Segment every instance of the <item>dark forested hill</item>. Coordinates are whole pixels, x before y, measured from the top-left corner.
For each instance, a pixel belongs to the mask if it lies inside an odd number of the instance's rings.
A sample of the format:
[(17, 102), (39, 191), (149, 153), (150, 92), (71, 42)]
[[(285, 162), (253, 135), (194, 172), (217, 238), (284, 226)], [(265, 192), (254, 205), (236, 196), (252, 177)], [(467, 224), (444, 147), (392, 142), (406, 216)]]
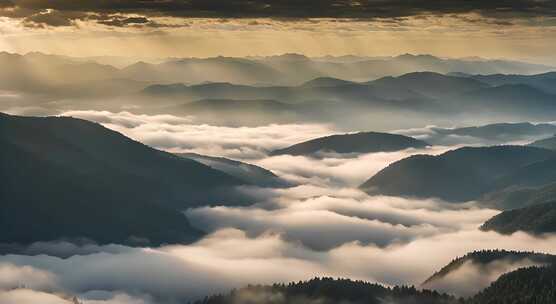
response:
[(226, 174), (194, 161), (153, 149), (95, 123), (67, 117), (51, 117), (43, 118), (11, 116), (0, 113), (0, 178), (2, 182), (0, 186), (0, 242), (22, 243), (63, 238), (88, 238), (101, 243), (116, 242), (127, 242), (132, 239), (147, 239), (154, 243), (190, 241), (200, 234), (192, 228), (180, 211), (186, 208), (210, 203), (243, 182)]
[(228, 294), (209, 297), (194, 304), (252, 304), (256, 303), (273, 304), (302, 303), (314, 303), (329, 304), (338, 303), (353, 304), (357, 303), (374, 304), (394, 303), (401, 304), (455, 304), (456, 300), (450, 296), (427, 290), (418, 290), (413, 287), (398, 287), (390, 288), (377, 284), (345, 279), (317, 278), (303, 282), (284, 284), (276, 284), (269, 286), (250, 286), (233, 291)]
[(467, 263), (471, 263), (477, 266), (485, 266), (493, 262), (498, 262), (502, 261), (507, 262), (518, 262), (526, 259), (531, 262), (541, 264), (551, 264), (556, 262), (556, 256), (552, 255), (539, 253), (514, 251), (500, 250), (483, 250), (479, 251), (473, 251), (461, 257), (457, 257), (426, 280), (424, 281), (423, 286), (429, 288), (436, 281), (441, 280), (448, 275), (456, 271), (462, 267)]
[(359, 132), (361, 133), (335, 135), (319, 138), (296, 144), (286, 148), (273, 151), (271, 155), (281, 155), (285, 154), (294, 155), (314, 155), (319, 152), (348, 153), (360, 153), (383, 152), (388, 152), (401, 150), (409, 148), (424, 148), (429, 145), (422, 141), (410, 137), (394, 134), (371, 132)]
[(478, 199), (482, 203), (480, 204), (502, 210), (521, 208), (538, 204), (546, 203), (555, 200), (556, 196), (556, 183), (552, 183), (538, 187), (511, 187), (488, 193)]
[[(514, 172), (527, 166), (532, 166), (536, 163), (554, 157), (554, 152), (540, 148), (517, 146), (494, 146), (476, 148), (466, 147), (450, 151), (437, 156), (425, 155), (415, 155), (394, 163), (381, 171), (361, 185), (361, 189), (371, 193), (377, 193), (389, 195), (425, 197), (435, 197), (450, 201), (466, 201), (478, 198), (481, 195), (494, 190), (501, 185), (510, 186), (509, 180), (517, 180), (515, 176), (501, 184), (500, 179)], [(526, 170), (526, 172), (533, 174), (531, 170)], [(551, 175), (547, 173), (545, 177)]]
[(534, 205), (518, 209), (507, 210), (493, 217), (484, 223), (480, 228), (487, 231), (493, 230), (500, 233), (509, 234), (518, 231), (523, 231), (537, 234), (548, 233), (552, 233), (556, 232), (556, 198), (553, 198), (552, 202)]
[(211, 296), (193, 303), (198, 304), (272, 304), (305, 303), (335, 304), (339, 303), (350, 304), (360, 303), (371, 304), (491, 304), (553, 304), (556, 299), (556, 269), (554, 265), (544, 267), (532, 267), (519, 269), (503, 275), (490, 286), (471, 298), (465, 299), (461, 298), (457, 299), (452, 296), (425, 289), (419, 290), (413, 287), (385, 287), (381, 285), (360, 281), (354, 281), (347, 279), (317, 278), (307, 281), (300, 281), (295, 283), (266, 285), (250, 285), (246, 287), (232, 290), (229, 294)]
[(466, 302), (470, 304), (547, 304), (556, 303), (556, 265), (542, 267), (531, 267), (519, 269), (503, 275), (490, 286), (476, 295), (471, 299)]

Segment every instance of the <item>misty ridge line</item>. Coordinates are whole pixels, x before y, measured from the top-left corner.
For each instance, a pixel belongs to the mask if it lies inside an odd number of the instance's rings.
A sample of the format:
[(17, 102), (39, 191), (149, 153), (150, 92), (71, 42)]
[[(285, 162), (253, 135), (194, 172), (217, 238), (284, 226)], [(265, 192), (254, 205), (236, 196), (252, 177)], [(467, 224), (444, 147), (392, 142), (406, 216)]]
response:
[[(4, 54), (0, 58), (5, 65), (2, 85), (11, 93), (3, 95), (0, 109), (16, 114), (44, 115), (73, 110), (108, 110), (114, 112), (127, 111), (147, 115), (170, 114), (190, 117), (197, 123), (231, 126), (260, 126), (272, 124), (290, 124), (299, 122), (318, 123), (328, 122), (346, 131), (368, 129), (380, 131), (412, 128), (429, 124), (447, 126), (458, 120), (472, 125), (508, 121), (549, 121), (554, 113), (555, 86), (556, 78), (550, 68), (536, 74), (538, 66), (501, 61), (455, 61), (427, 55), (403, 55), (386, 59), (366, 61), (370, 66), (360, 63), (321, 61), (293, 54), (255, 59), (218, 58), (206, 59), (186, 59), (157, 64), (138, 63), (121, 70), (92, 62), (76, 63), (64, 57), (32, 53), (25, 56)], [(388, 119), (391, 114), (402, 115), (407, 118), (401, 121)], [(380, 75), (363, 74), (377, 71)], [(125, 75), (116, 75), (125, 70)], [(214, 76), (225, 78), (209, 79)]]

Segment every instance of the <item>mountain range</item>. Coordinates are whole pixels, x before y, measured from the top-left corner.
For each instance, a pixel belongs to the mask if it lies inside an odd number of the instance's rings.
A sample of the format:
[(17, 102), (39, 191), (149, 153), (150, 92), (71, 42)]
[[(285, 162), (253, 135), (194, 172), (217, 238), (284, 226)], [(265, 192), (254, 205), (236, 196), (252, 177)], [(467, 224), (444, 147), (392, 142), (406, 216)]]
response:
[(518, 231), (522, 231), (538, 235), (546, 233), (556, 233), (556, 201), (553, 197), (550, 202), (531, 205), (522, 208), (509, 210), (504, 211), (488, 220), (480, 228), (485, 231), (494, 231), (505, 234), (510, 234)]
[[(463, 137), (480, 142), (484, 142), (502, 144), (511, 142), (528, 141), (532, 138), (541, 138), (556, 134), (556, 125), (548, 123), (539, 123), (521, 122), (519, 123), (497, 123), (478, 126), (474, 126), (454, 128), (431, 127), (429, 132), (419, 134), (429, 142), (440, 145), (459, 141), (460, 140), (466, 141), (458, 137)], [(539, 141), (529, 145), (543, 148), (549, 148), (549, 143), (550, 139), (547, 139), (546, 147)], [(410, 135), (414, 134), (410, 131), (403, 131), (399, 134)]]
[[(316, 59), (294, 54), (267, 57), (245, 58), (216, 57), (212, 58), (174, 58), (154, 63), (138, 62), (123, 68), (70, 57), (32, 53), (25, 55), (4, 53), (0, 53), (0, 89), (24, 94), (25, 98), (5, 100), (0, 103), (0, 112), (15, 108), (38, 107), (51, 114), (61, 110), (92, 109), (119, 111), (131, 109), (137, 113), (193, 114), (206, 123), (230, 125), (260, 125), (298, 121), (317, 122), (331, 122), (346, 130), (352, 130), (371, 127), (377, 130), (414, 127), (425, 124), (446, 125), (456, 118), (467, 117), (487, 122), (494, 120), (527, 120), (548, 121), (556, 114), (556, 92), (551, 89), (553, 81), (552, 67), (504, 61), (442, 59), (428, 55), (405, 55), (394, 57), (338, 60), (322, 58)], [(405, 119), (394, 123), (386, 116), (397, 114)]]
[(538, 186), (556, 181), (553, 171), (556, 156), (553, 151), (545, 149), (525, 146), (493, 146), (491, 147), (465, 147), (450, 151), (437, 156), (425, 155), (415, 155), (391, 164), (362, 184), (360, 188), (372, 194), (382, 194), (399, 196), (422, 197), (434, 197), (453, 202), (457, 202), (473, 200), (489, 192), (506, 188), (512, 186)]
[[(427, 55), (413, 55), (407, 54), (394, 57), (370, 58), (362, 57), (352, 60), (336, 60), (332, 58), (311, 58), (296, 54), (286, 54), (279, 56), (242, 58), (224, 57), (200, 58), (169, 58), (165, 61), (158, 59), (153, 62), (139, 61), (122, 68), (119, 63), (115, 66), (109, 65), (111, 61), (100, 58), (74, 58), (65, 56), (51, 55), (35, 52), (23, 55), (1, 52), (0, 63), (4, 67), (0, 74), (2, 89), (41, 90), (51, 89), (70, 84), (91, 84), (95, 82), (122, 79), (139, 82), (164, 83), (180, 82), (185, 83), (226, 82), (255, 85), (262, 84), (296, 85), (320, 77), (340, 78), (350, 81), (367, 81), (387, 76), (397, 76), (417, 71), (427, 71), (445, 74), (454, 73), (463, 78), (475, 78), (470, 74), (535, 74), (552, 71), (553, 67), (529, 63), (498, 60), (471, 60), (445, 59)], [(549, 73), (543, 76), (531, 77), (519, 82), (545, 83), (553, 78)], [(482, 79), (486, 82), (501, 84), (512, 83), (516, 81), (492, 81)]]
[(246, 184), (244, 181), (200, 163), (151, 148), (95, 123), (68, 117), (23, 117), (0, 114), (0, 175), (2, 182), (0, 189), (0, 223), (3, 233), (0, 239), (1, 243), (27, 243), (60, 239), (86, 238), (102, 244), (114, 242), (128, 244), (143, 242), (150, 244), (190, 242), (202, 234), (191, 226), (182, 213), (183, 209), (219, 202), (233, 202), (234, 186)]
[[(378, 124), (387, 113), (395, 113), (407, 118), (398, 123), (398, 128), (417, 119), (421, 124), (435, 122), (445, 124), (451, 119), (468, 116), (486, 120), (488, 112), (500, 120), (550, 120), (556, 112), (556, 94), (528, 84), (504, 84), (496, 86), (473, 79), (430, 72), (413, 72), (396, 77), (390, 76), (367, 82), (356, 82), (328, 77), (316, 78), (297, 86), (263, 86), (241, 85), (229, 83), (212, 83), (196, 85), (172, 84), (147, 86), (136, 98), (148, 100), (154, 99), (157, 103), (147, 102), (144, 110), (152, 110), (161, 113), (172, 113), (175, 107), (168, 108), (160, 107), (160, 103), (179, 104), (195, 102), (194, 112), (198, 112), (203, 108), (215, 116), (225, 116), (230, 108), (224, 101), (234, 105), (240, 99), (244, 104), (249, 100), (258, 105), (254, 114), (264, 118), (263, 122), (273, 123), (272, 116), (276, 115), (274, 122), (283, 122), (285, 115), (298, 120), (321, 121), (331, 121), (341, 126), (347, 126), (354, 121), (360, 121), (358, 125)], [(254, 115), (233, 114), (235, 118), (250, 118)], [(217, 105), (210, 101), (216, 99), (223, 101)], [(272, 107), (264, 106), (270, 102), (274, 103)], [(350, 120), (341, 119), (348, 116)], [(181, 111), (185, 111), (185, 104)]]
[(514, 84), (525, 84), (546, 91), (550, 93), (556, 93), (556, 72), (548, 72), (534, 75), (518, 75), (519, 73), (507, 75), (503, 74), (479, 75), (469, 75), (461, 73), (456, 73), (451, 75), (470, 78), (494, 86)]

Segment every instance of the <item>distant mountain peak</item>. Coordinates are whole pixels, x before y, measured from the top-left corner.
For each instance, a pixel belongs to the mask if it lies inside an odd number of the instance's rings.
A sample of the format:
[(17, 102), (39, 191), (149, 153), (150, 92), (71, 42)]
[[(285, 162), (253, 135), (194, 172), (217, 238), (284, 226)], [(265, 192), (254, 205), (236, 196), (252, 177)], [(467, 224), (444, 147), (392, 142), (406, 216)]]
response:
[(345, 80), (331, 77), (320, 77), (313, 79), (306, 82), (301, 85), (303, 87), (327, 87), (338, 86), (342, 85), (357, 84), (354, 82)]
[(319, 153), (324, 153), (328, 152), (337, 153), (360, 153), (387, 152), (403, 150), (409, 148), (425, 148), (429, 144), (414, 138), (401, 135), (376, 132), (357, 132), (359, 133), (337, 134), (318, 138), (300, 143), (281, 149), (273, 151), (271, 155), (281, 155), (285, 154), (294, 155), (311, 155), (315, 156)]

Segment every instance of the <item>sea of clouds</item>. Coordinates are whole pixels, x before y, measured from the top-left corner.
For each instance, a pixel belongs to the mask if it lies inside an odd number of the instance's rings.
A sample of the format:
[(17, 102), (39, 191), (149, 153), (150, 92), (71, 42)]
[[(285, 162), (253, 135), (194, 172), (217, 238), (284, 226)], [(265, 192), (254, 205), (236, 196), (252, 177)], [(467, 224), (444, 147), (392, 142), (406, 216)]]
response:
[[(332, 126), (315, 124), (294, 124), (236, 128), (196, 124), (194, 118), (165, 115), (139, 115), (126, 112), (115, 113), (103, 111), (72, 111), (61, 114), (95, 121), (153, 147), (173, 152), (192, 152), (214, 156), (222, 156), (249, 162), (267, 168), (284, 179), (294, 182), (297, 186), (280, 189), (247, 187), (242, 190), (259, 199), (257, 204), (245, 207), (206, 207), (184, 210), (184, 215), (197, 227), (207, 233), (206, 237), (193, 244), (164, 246), (155, 248), (134, 248), (118, 245), (77, 244), (65, 242), (44, 242), (32, 244), (22, 252), (0, 256), (0, 303), (65, 303), (70, 303), (73, 296), (88, 304), (166, 304), (181, 303), (246, 285), (303, 280), (318, 276), (344, 277), (371, 281), (389, 285), (403, 284), (418, 285), (454, 258), (479, 249), (506, 249), (556, 253), (556, 236), (535, 237), (524, 233), (509, 235), (479, 231), (478, 226), (500, 211), (480, 207), (476, 202), (453, 204), (432, 199), (418, 199), (367, 195), (356, 187), (389, 164), (414, 154), (438, 154), (457, 147), (460, 143), (423, 149), (410, 149), (398, 152), (355, 155), (322, 155), (318, 158), (299, 156), (268, 156), (268, 152), (305, 140), (336, 133)], [(465, 267), (438, 289), (460, 295), (468, 295), (485, 287), (498, 276), (517, 265), (493, 265), (487, 276), (479, 274), (485, 270)], [(461, 283), (460, 277), (482, 278)]]

